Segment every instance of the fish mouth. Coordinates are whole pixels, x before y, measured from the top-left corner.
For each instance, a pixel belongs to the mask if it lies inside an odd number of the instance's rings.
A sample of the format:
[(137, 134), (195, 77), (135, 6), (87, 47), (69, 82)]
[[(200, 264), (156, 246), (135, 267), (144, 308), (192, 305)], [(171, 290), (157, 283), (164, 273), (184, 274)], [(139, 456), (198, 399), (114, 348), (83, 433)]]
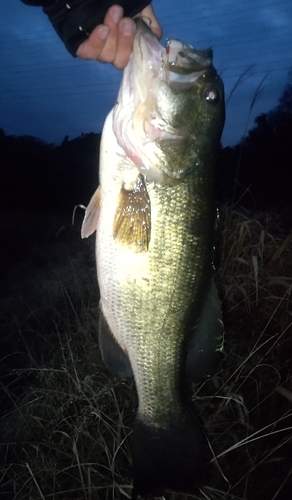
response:
[(212, 65), (213, 56), (213, 52), (211, 48), (204, 50), (200, 50), (194, 49), (191, 45), (187, 45), (177, 40), (167, 40), (164, 62), (168, 70), (175, 73), (184, 74), (189, 74), (196, 72), (204, 71)]
[(198, 79), (212, 67), (213, 53), (211, 48), (202, 51), (195, 49), (190, 45), (183, 44), (182, 42), (175, 40), (168, 40), (163, 58), (164, 70), (164, 79), (171, 88), (178, 88), (186, 90), (186, 89), (191, 87)]
[[(161, 45), (155, 35), (150, 28), (140, 17), (135, 20), (137, 26), (132, 53), (124, 72), (117, 103), (113, 115), (113, 129), (118, 143), (124, 151), (125, 155), (140, 172), (150, 181), (161, 183), (167, 181), (169, 176), (173, 178), (168, 167), (168, 161), (161, 147), (162, 141), (175, 141), (180, 143), (186, 139), (187, 131), (172, 124), (168, 114), (163, 114), (162, 109), (168, 107), (167, 101), (172, 99), (169, 90), (175, 94), (191, 89), (201, 77), (213, 69), (212, 60), (213, 54), (211, 49), (199, 51), (188, 45), (176, 40), (168, 40), (166, 46)], [(181, 177), (181, 173), (176, 173), (176, 177)]]
[[(211, 48), (204, 50), (198, 50), (178, 40), (168, 39), (165, 47), (159, 43), (158, 39), (153, 33), (148, 25), (140, 18), (136, 19), (137, 28), (133, 50), (133, 67), (139, 67), (142, 63), (142, 68), (140, 72), (144, 77), (138, 86), (139, 100), (149, 104), (149, 95), (157, 93), (157, 89), (161, 83), (164, 83), (173, 90), (184, 91), (192, 87), (196, 81), (212, 68), (213, 52)], [(186, 135), (180, 130), (174, 129), (159, 116), (155, 113), (152, 113), (152, 118), (148, 117), (147, 131), (152, 139), (183, 139)], [(138, 76), (133, 83), (134, 90), (137, 94), (137, 86)]]
[(204, 72), (212, 67), (213, 56), (213, 52), (211, 48), (204, 50), (197, 50), (192, 45), (188, 45), (178, 40), (171, 39), (167, 39), (166, 47), (160, 44), (148, 25), (142, 19), (136, 20), (137, 28), (137, 35), (134, 42), (139, 47), (136, 51), (137, 56), (142, 58), (145, 61), (151, 61), (149, 69), (160, 74), (160, 79), (170, 85), (173, 83), (187, 83), (192, 84), (202, 76)]

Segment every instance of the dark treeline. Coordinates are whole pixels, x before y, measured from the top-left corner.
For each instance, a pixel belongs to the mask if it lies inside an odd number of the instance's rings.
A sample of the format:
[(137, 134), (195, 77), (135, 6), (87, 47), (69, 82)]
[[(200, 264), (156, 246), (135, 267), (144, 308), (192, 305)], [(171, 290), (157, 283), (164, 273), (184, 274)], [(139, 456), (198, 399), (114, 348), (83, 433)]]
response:
[[(0, 194), (0, 227), (1, 231), (0, 242), (1, 251), (0, 278), (18, 263), (33, 255), (38, 255), (41, 249), (46, 249), (56, 241), (56, 235), (60, 234), (58, 241), (67, 238), (67, 233), (72, 236), (83, 215), (82, 209), (76, 212), (74, 229), (71, 224), (74, 207), (79, 204), (87, 205), (98, 184), (98, 163), (100, 134), (83, 134), (79, 137), (71, 140), (66, 137), (60, 145), (47, 144), (36, 138), (25, 136), (8, 136), (0, 129), (0, 159), (1, 171)], [(75, 236), (80, 241), (80, 229)]]
[(238, 203), (251, 210), (275, 210), (281, 212), (286, 218), (290, 225), (292, 221), (292, 84), (292, 71), (290, 71), (288, 81), (277, 106), (269, 112), (258, 116), (255, 121), (255, 125), (245, 138), (235, 147), (227, 147), (222, 150), (219, 159), (217, 186), (217, 197), (219, 201), (234, 204)]
[(27, 210), (34, 211), (56, 212), (72, 210), (76, 204), (87, 204), (98, 183), (98, 163), (100, 135), (92, 133), (84, 134), (77, 138), (70, 140), (66, 137), (60, 145), (47, 144), (41, 140), (28, 136), (8, 136), (0, 129), (0, 162), (1, 166), (0, 205), (1, 211)]
[[(10, 211), (16, 209), (36, 211), (56, 212), (72, 210), (76, 204), (87, 204), (98, 183), (98, 162), (100, 134), (84, 134), (70, 141), (67, 136), (60, 145), (47, 144), (37, 139), (26, 136), (8, 136), (0, 129), (0, 156), (1, 172), (0, 195), (0, 209)], [(290, 71), (288, 81), (277, 106), (269, 112), (261, 115), (256, 118), (254, 127), (242, 141), (234, 147), (227, 147), (221, 150), (217, 170), (217, 201), (234, 205), (238, 203), (252, 210), (276, 210), (284, 212), (292, 219), (292, 88), (292, 71)]]

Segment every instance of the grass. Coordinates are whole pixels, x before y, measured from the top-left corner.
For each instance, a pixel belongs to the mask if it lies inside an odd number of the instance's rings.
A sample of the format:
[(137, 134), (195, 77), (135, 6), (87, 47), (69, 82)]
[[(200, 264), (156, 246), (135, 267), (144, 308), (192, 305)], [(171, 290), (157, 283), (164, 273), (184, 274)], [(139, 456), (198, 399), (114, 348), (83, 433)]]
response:
[[(93, 241), (79, 241), (79, 229), (66, 227), (61, 233), (33, 249), (25, 259), (5, 275), (0, 289), (2, 342), (1, 395), (2, 406), (1, 433), (0, 499), (32, 500), (107, 500), (131, 498), (131, 459), (129, 442), (137, 401), (133, 382), (112, 378), (102, 364), (97, 343), (98, 290), (95, 277)], [(292, 481), (292, 315), (291, 303), (292, 283), (292, 233), (281, 228), (279, 216), (265, 213), (252, 215), (242, 210), (232, 210), (223, 206), (218, 230), (220, 270), (218, 280), (222, 296), (226, 330), (226, 354), (214, 376), (193, 387), (193, 397), (212, 444), (218, 477), (197, 496), (169, 492), (164, 496), (169, 500), (209, 499), (214, 500), (284, 500), (290, 498)]]

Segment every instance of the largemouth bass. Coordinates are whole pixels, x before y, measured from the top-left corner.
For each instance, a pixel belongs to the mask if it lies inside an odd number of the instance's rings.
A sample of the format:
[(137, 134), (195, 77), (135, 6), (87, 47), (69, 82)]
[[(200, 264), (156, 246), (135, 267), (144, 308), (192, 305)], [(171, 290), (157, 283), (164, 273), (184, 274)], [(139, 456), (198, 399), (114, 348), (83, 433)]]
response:
[(146, 24), (139, 20), (132, 54), (124, 72), (116, 106), (108, 115), (103, 129), (100, 158), (100, 185), (87, 208), (82, 229), (82, 238), (97, 230), (96, 253), (98, 281), (100, 290), (100, 314), (99, 339), (103, 360), (114, 375), (134, 376), (139, 403), (133, 434), (133, 496), (160, 493), (166, 489), (184, 492), (196, 491), (205, 481), (210, 452), (203, 428), (189, 409), (185, 395), (185, 380), (207, 375), (217, 350), (221, 348), (222, 328), (220, 304), (213, 280), (213, 255), (215, 216), (213, 193), (214, 166), (224, 122), (224, 94), (222, 81), (213, 67), (211, 50), (199, 51), (178, 41), (170, 41), (164, 49)]

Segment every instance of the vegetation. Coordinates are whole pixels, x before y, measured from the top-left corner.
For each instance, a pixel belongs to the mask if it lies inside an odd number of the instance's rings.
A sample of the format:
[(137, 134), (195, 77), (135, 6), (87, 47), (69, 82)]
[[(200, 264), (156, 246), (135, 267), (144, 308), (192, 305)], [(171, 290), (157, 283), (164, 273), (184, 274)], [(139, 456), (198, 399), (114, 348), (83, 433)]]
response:
[(98, 186), (98, 163), (100, 134), (83, 134), (79, 137), (71, 140), (66, 136), (60, 145), (47, 144), (40, 140), (29, 136), (7, 136), (0, 128), (0, 158), (1, 170), (0, 199), (0, 209), (4, 212), (10, 212), (16, 210), (23, 210), (53, 212), (71, 212), (75, 204), (81, 203), (86, 204), (92, 194), (93, 186)]
[(240, 203), (251, 210), (276, 210), (281, 213), (287, 224), (292, 225), (292, 199), (291, 195), (292, 173), (292, 151), (290, 146), (292, 134), (292, 69), (289, 74), (287, 84), (277, 106), (272, 110), (257, 117), (255, 121), (255, 125), (236, 147), (225, 147), (220, 153), (217, 184), (217, 198), (222, 202)]
[[(75, 227), (64, 226), (64, 219), (51, 222), (55, 227), (54, 235), (31, 250), (30, 255), (6, 274), (1, 285), (1, 328), (2, 332), (1, 391), (2, 410), (1, 427), (1, 476), (0, 498), (20, 500), (35, 499), (114, 499), (131, 498), (131, 459), (129, 441), (137, 402), (133, 382), (111, 377), (101, 362), (97, 341), (98, 291), (95, 276), (93, 240), (80, 241), (78, 219)], [(250, 499), (279, 500), (288, 498), (291, 490), (292, 442), (292, 330), (291, 303), (292, 279), (291, 267), (292, 249), (292, 233), (279, 230), (278, 216), (264, 213), (252, 216), (247, 212), (223, 208), (221, 212), (219, 236), (222, 243), (220, 287), (222, 291), (226, 330), (226, 356), (213, 377), (193, 387), (193, 398), (206, 427), (213, 448), (218, 477), (209, 483), (200, 496), (167, 494), (169, 500), (212, 499)], [(33, 217), (27, 224), (35, 225)]]

